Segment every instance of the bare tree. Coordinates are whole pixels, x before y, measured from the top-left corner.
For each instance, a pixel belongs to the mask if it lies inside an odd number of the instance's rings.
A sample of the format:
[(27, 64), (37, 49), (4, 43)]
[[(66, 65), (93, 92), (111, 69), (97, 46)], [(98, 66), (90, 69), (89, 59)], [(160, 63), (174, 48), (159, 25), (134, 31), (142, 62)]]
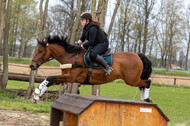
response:
[(71, 42), (73, 45), (76, 39), (76, 36), (77, 30), (79, 26), (80, 18), (81, 10), (80, 12), (81, 6), (80, 7), (81, 0), (77, 0), (77, 7), (76, 18), (74, 26), (71, 37)]
[(4, 21), (4, 16), (5, 10), (6, 0), (0, 0), (0, 55), (2, 55), (2, 39), (3, 35)]
[(8, 49), (9, 51), (8, 44), (9, 31), (10, 27), (10, 20), (11, 12), (10, 14), (11, 10), (11, 4), (12, 0), (8, 0), (7, 5), (6, 12), (5, 27), (4, 33), (3, 48), (3, 73), (2, 77), (3, 77), (1, 81), (1, 82), (0, 86), (1, 85), (3, 90), (6, 89), (8, 78)]
[(39, 8), (40, 16), (40, 27), (39, 32), (40, 30), (39, 34), (38, 39), (40, 39), (40, 40), (44, 38), (47, 32), (46, 25), (46, 21), (48, 13), (48, 8), (49, 0), (46, 0), (45, 5), (44, 11), (43, 9), (43, 4), (44, 0), (40, 0)]
[(110, 36), (110, 34), (112, 30), (113, 24), (114, 23), (117, 12), (118, 9), (120, 5), (120, 1), (122, 0), (117, 0), (117, 3), (116, 3), (114, 11), (112, 17), (109, 27), (107, 35), (108, 39)]

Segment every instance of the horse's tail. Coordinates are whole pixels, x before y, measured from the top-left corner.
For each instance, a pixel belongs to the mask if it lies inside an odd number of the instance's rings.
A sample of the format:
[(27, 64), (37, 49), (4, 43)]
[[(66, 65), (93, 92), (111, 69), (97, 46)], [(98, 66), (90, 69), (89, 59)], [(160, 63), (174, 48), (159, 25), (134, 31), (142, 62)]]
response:
[(141, 59), (143, 63), (143, 67), (144, 65), (143, 70), (143, 71), (141, 75), (141, 79), (146, 80), (150, 77), (150, 75), (152, 72), (152, 64), (150, 60), (142, 53), (140, 53), (138, 54)]

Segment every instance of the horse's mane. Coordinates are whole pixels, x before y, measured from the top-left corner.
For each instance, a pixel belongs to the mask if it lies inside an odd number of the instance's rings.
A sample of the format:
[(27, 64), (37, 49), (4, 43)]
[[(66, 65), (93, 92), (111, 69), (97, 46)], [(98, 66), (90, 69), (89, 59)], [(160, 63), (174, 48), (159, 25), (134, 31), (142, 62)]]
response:
[(53, 36), (49, 35), (48, 38), (48, 43), (51, 44), (57, 44), (61, 46), (63, 46), (66, 51), (67, 52), (71, 53), (76, 52), (80, 52), (81, 50), (82, 49), (78, 46), (77, 46), (70, 44), (70, 43), (67, 36), (61, 36), (55, 35)]

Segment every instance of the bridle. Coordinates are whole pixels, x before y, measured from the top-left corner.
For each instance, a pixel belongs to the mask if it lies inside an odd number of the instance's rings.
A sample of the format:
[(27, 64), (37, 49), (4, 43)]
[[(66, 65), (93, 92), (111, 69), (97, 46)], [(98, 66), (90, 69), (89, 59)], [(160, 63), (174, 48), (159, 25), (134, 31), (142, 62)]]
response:
[[(54, 57), (54, 56), (50, 58), (46, 61), (45, 60), (45, 55), (47, 51), (47, 48), (46, 43), (42, 42), (38, 43), (39, 45), (45, 47), (43, 55), (37, 60), (32, 59), (32, 61), (36, 63), (37, 66), (40, 66), (42, 64), (54, 59), (60, 58), (61, 57), (68, 53), (69, 52), (65, 52), (61, 54), (58, 56)], [(38, 62), (40, 63), (37, 63)]]

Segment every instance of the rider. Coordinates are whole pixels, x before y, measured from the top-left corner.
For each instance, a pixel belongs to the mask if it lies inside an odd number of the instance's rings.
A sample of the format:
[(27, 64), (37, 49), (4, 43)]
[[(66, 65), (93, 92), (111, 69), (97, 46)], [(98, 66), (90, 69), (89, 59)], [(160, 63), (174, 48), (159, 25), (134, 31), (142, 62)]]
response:
[[(106, 75), (109, 75), (112, 71), (113, 70), (107, 63), (103, 58), (103, 57), (99, 55), (101, 55), (105, 53), (107, 51), (109, 44), (107, 37), (103, 30), (100, 27), (100, 23), (97, 21), (93, 19), (92, 20), (92, 15), (89, 13), (85, 12), (81, 14), (81, 22), (80, 20), (82, 27), (83, 25), (83, 32), (81, 37), (79, 41), (78, 39), (78, 44), (81, 44), (81, 47), (87, 49), (90, 45), (93, 48), (90, 54), (90, 58), (97, 63), (103, 67), (106, 72)], [(82, 44), (85, 40), (86, 39), (89, 41), (83, 44)]]

